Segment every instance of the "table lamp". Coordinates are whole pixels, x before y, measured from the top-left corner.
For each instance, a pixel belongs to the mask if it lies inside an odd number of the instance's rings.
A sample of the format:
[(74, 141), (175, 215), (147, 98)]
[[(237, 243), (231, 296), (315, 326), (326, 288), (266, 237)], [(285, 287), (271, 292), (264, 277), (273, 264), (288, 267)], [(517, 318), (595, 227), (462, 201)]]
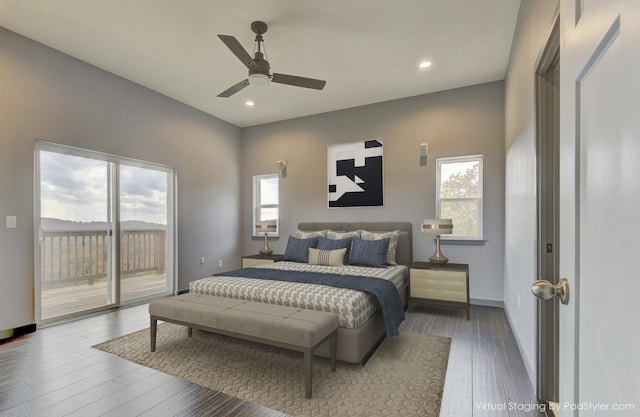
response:
[(440, 235), (445, 234), (451, 234), (453, 229), (452, 219), (427, 219), (423, 221), (422, 228), (422, 232), (428, 234), (435, 235), (436, 239), (436, 250), (433, 256), (428, 259), (433, 264), (437, 264), (442, 265), (448, 263), (448, 258), (443, 255), (440, 248)]
[(268, 220), (266, 221), (256, 221), (256, 234), (264, 233), (264, 247), (258, 252), (262, 255), (271, 255), (273, 251), (268, 245), (268, 233), (275, 233), (277, 229), (277, 220)]

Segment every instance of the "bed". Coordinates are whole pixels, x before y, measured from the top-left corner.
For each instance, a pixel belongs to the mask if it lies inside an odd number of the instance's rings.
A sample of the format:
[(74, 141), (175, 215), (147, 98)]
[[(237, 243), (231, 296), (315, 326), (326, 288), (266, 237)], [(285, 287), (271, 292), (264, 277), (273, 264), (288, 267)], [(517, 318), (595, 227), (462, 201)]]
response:
[[(256, 301), (324, 311), (335, 312), (338, 316), (337, 359), (344, 362), (363, 363), (389, 331), (388, 319), (386, 324), (377, 298), (367, 292), (351, 289), (339, 288), (311, 283), (279, 281), (279, 277), (274, 280), (252, 278), (247, 272), (270, 275), (295, 276), (305, 273), (355, 276), (381, 278), (375, 282), (388, 281), (395, 285), (401, 306), (406, 306), (408, 290), (408, 267), (412, 261), (412, 225), (407, 222), (313, 222), (298, 224), (297, 236), (302, 239), (327, 230), (332, 231), (328, 238), (338, 240), (345, 233), (364, 230), (370, 232), (367, 239), (377, 239), (385, 236), (384, 233), (397, 231), (397, 246), (395, 250), (395, 265), (375, 268), (368, 266), (346, 265), (342, 266), (312, 265), (308, 263), (284, 261), (265, 265), (258, 268), (234, 271), (190, 282), (190, 292)], [(328, 349), (319, 348), (317, 355), (328, 356)]]

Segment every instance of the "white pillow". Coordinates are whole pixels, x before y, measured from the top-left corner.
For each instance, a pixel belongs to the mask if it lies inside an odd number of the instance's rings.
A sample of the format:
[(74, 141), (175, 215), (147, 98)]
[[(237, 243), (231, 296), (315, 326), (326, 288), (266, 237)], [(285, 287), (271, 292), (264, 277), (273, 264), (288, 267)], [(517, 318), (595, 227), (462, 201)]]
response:
[(356, 237), (360, 238), (360, 231), (340, 232), (330, 230), (326, 230), (326, 236), (324, 236), (328, 239), (334, 240), (338, 240), (350, 237)]
[(343, 266), (343, 260), (346, 250), (346, 248), (331, 250), (324, 250), (312, 248), (309, 248), (309, 259), (308, 263), (314, 265), (337, 266)]
[(294, 237), (301, 239), (306, 239), (314, 237), (326, 237), (327, 231), (328, 230), (314, 231), (303, 231), (299, 229), (295, 232)]

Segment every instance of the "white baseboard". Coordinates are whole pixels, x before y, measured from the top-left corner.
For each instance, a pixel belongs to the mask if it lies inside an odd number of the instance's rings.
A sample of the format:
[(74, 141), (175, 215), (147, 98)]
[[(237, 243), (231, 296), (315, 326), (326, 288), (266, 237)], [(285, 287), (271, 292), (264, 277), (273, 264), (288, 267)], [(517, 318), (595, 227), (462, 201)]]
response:
[(514, 326), (510, 316), (507, 308), (504, 308), (505, 314), (509, 325), (513, 334), (520, 353), (522, 359), (526, 369), (531, 383), (534, 388), (536, 387), (536, 373), (534, 367), (535, 365), (531, 364), (526, 360), (526, 356), (523, 353), (523, 349), (522, 344), (517, 332), (514, 331), (515, 326)]
[(475, 299), (471, 298), (470, 300), (470, 304), (473, 305), (485, 306), (494, 307), (504, 308), (504, 302), (499, 300), (495, 300)]
[(529, 363), (526, 358), (523, 354), (523, 348), (517, 332), (514, 331), (514, 326), (508, 311), (503, 301), (495, 300), (474, 299), (470, 299), (470, 303), (473, 305), (485, 306), (502, 308), (505, 312), (506, 317), (509, 325), (513, 334), (521, 356), (531, 382), (532, 386), (536, 387), (536, 373), (533, 364)]

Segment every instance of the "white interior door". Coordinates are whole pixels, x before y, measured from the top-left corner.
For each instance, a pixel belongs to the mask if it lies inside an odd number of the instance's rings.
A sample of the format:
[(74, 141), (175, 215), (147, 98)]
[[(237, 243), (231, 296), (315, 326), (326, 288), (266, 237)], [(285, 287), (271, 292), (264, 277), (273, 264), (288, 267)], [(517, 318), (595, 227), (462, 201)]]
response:
[(637, 262), (640, 232), (640, 7), (639, 0), (561, 0), (561, 91), (560, 246), (560, 276), (570, 280), (571, 296), (569, 304), (560, 308), (560, 416), (640, 416), (640, 370), (637, 302), (640, 291)]

